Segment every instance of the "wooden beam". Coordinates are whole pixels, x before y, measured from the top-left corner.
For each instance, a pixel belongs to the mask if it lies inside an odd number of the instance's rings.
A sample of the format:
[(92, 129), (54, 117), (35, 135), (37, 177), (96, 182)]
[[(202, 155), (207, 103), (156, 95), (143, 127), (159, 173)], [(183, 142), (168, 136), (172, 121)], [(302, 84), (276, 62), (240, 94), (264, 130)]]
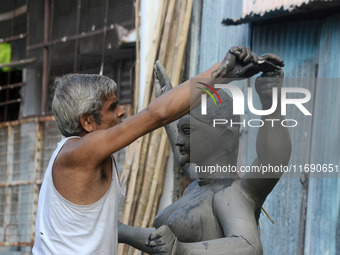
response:
[(27, 11), (27, 6), (26, 4), (22, 6), (17, 8), (14, 10), (8, 12), (2, 13), (0, 15), (0, 22), (7, 20), (12, 19), (16, 17), (26, 13)]

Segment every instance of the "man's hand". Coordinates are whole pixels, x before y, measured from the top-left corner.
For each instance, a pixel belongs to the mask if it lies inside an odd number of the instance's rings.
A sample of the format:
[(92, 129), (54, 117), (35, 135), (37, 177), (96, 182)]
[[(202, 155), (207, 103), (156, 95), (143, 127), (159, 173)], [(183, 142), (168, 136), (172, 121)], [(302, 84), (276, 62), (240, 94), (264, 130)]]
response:
[(272, 54), (266, 54), (259, 56), (255, 53), (250, 50), (250, 48), (238, 46), (239, 47), (233, 47), (228, 51), (226, 55), (222, 61), (222, 65), (216, 70), (211, 75), (215, 78), (248, 78), (260, 72), (266, 72), (273, 71), (281, 69), (285, 65), (282, 59), (276, 55)]
[(154, 82), (155, 90), (155, 97), (158, 97), (168, 91), (172, 89), (171, 81), (167, 74), (165, 69), (164, 67), (159, 60), (157, 60), (154, 66), (154, 74), (155, 78)]
[(284, 73), (282, 69), (278, 70), (276, 70), (272, 72), (264, 72), (260, 77), (256, 78), (255, 84), (255, 88), (260, 98), (261, 104), (262, 102), (263, 109), (269, 109), (272, 105), (272, 91), (274, 87), (278, 88), (279, 91), (282, 86), (284, 74)]
[(150, 234), (149, 238), (146, 242), (146, 246), (150, 246), (152, 251), (151, 254), (161, 254), (168, 255), (177, 254), (177, 246), (178, 242), (177, 239), (168, 226), (164, 225), (155, 230), (152, 234)]

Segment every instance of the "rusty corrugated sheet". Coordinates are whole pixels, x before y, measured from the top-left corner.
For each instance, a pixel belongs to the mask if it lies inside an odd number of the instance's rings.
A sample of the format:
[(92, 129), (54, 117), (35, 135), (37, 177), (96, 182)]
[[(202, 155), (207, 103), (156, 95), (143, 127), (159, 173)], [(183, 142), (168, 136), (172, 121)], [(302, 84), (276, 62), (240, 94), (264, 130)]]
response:
[(254, 14), (265, 15), (266, 13), (278, 10), (287, 10), (289, 11), (302, 6), (302, 5), (306, 5), (312, 2), (317, 2), (321, 3), (328, 2), (336, 2), (336, 0), (275, 0), (277, 1), (269, 0), (243, 0), (243, 5), (242, 16), (243, 18), (249, 15)]
[(227, 16), (223, 19), (222, 24), (227, 25), (236, 25), (251, 22), (261, 21), (267, 19), (278, 18), (283, 17), (294, 14), (302, 13), (304, 14), (308, 12), (315, 11), (319, 12), (323, 9), (338, 7), (340, 6), (340, 0), (279, 0), (275, 1), (269, 0), (243, 0), (243, 7), (242, 16), (233, 19)]

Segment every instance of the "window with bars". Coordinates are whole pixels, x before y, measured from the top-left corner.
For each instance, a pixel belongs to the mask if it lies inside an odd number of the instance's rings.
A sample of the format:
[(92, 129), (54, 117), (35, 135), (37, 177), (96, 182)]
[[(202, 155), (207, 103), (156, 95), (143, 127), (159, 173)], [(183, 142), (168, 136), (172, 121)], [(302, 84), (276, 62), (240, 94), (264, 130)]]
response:
[[(135, 46), (125, 47), (119, 47), (119, 40), (115, 29), (117, 23), (129, 30), (134, 29), (134, 9), (133, 0), (124, 1), (112, 0), (100, 0), (96, 1), (86, 0), (77, 0), (73, 1), (63, 0), (53, 0), (45, 1), (45, 5), (41, 6), (41, 0), (30, 0), (29, 5), (29, 24), (30, 34), (28, 42), (28, 57), (37, 59), (33, 73), (28, 75), (29, 82), (28, 88), (33, 84), (38, 85), (41, 89), (41, 97), (39, 101), (40, 106), (33, 106), (30, 102), (26, 102), (31, 109), (25, 108), (24, 115), (29, 115), (37, 109), (41, 110), (42, 115), (51, 114), (51, 104), (54, 90), (53, 81), (55, 77), (69, 73), (91, 73), (102, 74), (115, 80), (118, 84), (120, 101), (127, 103), (132, 103), (133, 74), (135, 59)], [(43, 36), (35, 31), (44, 31)], [(41, 24), (40, 20), (44, 20), (44, 25)]]
[(118, 85), (118, 96), (121, 102), (128, 104), (132, 102), (133, 77), (135, 58), (135, 44), (130, 44), (126, 47), (120, 47), (119, 39), (116, 30), (116, 23), (131, 31), (134, 27), (134, 5), (133, 0), (122, 1), (116, 0), (76, 0), (72, 1), (64, 0), (15, 0), (11, 1), (2, 1), (0, 13), (0, 122), (9, 121), (32, 116), (51, 115), (51, 103), (54, 91), (53, 84), (54, 77), (69, 73), (95, 73), (105, 75), (115, 80)]
[(55, 122), (52, 117), (45, 117), (45, 121), (38, 121), (32, 119), (22, 123), (0, 124), (0, 246), (25, 247), (31, 247), (34, 239), (34, 220), (37, 203), (37, 199), (45, 168), (49, 162), (49, 158), (56, 146), (56, 144), (62, 137), (60, 134)]
[(25, 0), (16, 0), (12, 1), (2, 1), (0, 15), (0, 122), (19, 119), (20, 108), (22, 99), (22, 90), (24, 85), (23, 76), (23, 67), (32, 60), (26, 59), (26, 36), (27, 26), (26, 22), (27, 18), (27, 5)]

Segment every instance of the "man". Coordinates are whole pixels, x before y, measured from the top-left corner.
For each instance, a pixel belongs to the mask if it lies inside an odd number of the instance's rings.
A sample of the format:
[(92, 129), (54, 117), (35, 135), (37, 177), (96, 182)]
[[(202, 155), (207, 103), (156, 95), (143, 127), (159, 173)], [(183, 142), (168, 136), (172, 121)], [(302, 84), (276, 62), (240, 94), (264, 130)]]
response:
[[(190, 83), (187, 81), (151, 102), (149, 106), (134, 116), (122, 121), (124, 110), (119, 106), (116, 95), (116, 85), (114, 81), (106, 77), (98, 75), (76, 74), (71, 74), (55, 79), (56, 89), (52, 107), (60, 131), (66, 138), (61, 141), (55, 151), (47, 168), (40, 192), (36, 224), (35, 243), (33, 250), (33, 254), (117, 254), (117, 222), (118, 204), (122, 197), (120, 186), (114, 160), (112, 154), (145, 134), (177, 119), (188, 113), (190, 108)], [(264, 68), (259, 67), (257, 55), (246, 48), (238, 48), (227, 55), (233, 59), (232, 66), (228, 64), (229, 59), (225, 59), (215, 65), (195, 78), (207, 78), (215, 70), (224, 71), (224, 69), (237, 70), (237, 74), (249, 76), (257, 73)], [(158, 62), (155, 66), (156, 77), (162, 82), (165, 72)], [(263, 58), (276, 65), (283, 62), (278, 57), (270, 55)], [(199, 100), (200, 90), (193, 90), (191, 94)]]

